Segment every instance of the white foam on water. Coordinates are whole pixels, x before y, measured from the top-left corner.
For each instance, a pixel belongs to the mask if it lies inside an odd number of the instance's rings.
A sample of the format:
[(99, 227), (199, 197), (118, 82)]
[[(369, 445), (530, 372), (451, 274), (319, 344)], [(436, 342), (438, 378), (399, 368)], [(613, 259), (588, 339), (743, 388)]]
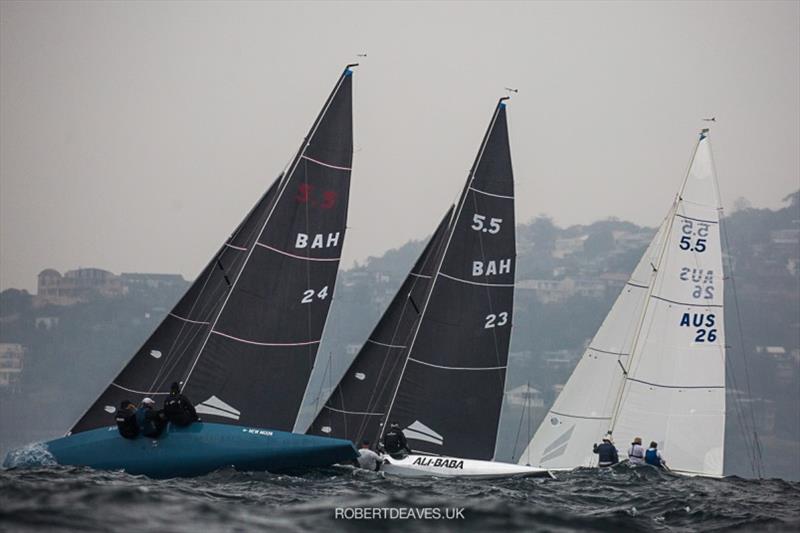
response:
[(58, 464), (55, 458), (44, 443), (40, 442), (34, 442), (8, 452), (2, 466), (5, 468), (18, 468), (48, 466), (54, 466)]

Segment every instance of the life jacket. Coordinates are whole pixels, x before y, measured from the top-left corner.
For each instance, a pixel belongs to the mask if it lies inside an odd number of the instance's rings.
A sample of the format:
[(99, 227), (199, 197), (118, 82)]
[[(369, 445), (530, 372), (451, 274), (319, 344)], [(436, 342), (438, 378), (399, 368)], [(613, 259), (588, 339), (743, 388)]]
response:
[(136, 419), (136, 412), (127, 410), (118, 410), (115, 417), (115, 420), (117, 424), (120, 435), (125, 438), (132, 439), (136, 438), (139, 434), (140, 429)]
[(136, 416), (141, 420), (140, 425), (142, 435), (149, 438), (157, 438), (163, 430), (166, 422), (162, 420), (157, 411), (151, 410), (144, 410), (142, 415)]
[(384, 445), (386, 452), (392, 455), (401, 455), (408, 450), (406, 439), (402, 431), (396, 430), (390, 430), (384, 437)]
[(645, 455), (645, 451), (642, 445), (638, 444), (632, 444), (628, 452), (628, 456), (632, 464), (640, 464), (644, 463)]
[(163, 408), (163, 413), (167, 420), (177, 426), (188, 426), (197, 419), (196, 413), (190, 402), (181, 395), (171, 396), (165, 401)]
[(645, 462), (650, 465), (658, 467), (662, 467), (661, 461), (658, 456), (658, 450), (654, 448), (651, 448), (646, 451), (645, 456)]

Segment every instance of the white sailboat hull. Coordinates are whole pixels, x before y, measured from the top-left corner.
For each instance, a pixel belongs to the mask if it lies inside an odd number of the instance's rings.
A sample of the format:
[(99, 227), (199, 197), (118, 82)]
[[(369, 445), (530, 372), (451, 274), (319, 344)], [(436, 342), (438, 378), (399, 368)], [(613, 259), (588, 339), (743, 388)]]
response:
[(446, 456), (434, 456), (411, 454), (404, 458), (398, 459), (386, 456), (380, 470), (391, 475), (396, 475), (406, 477), (455, 477), (464, 478), (487, 479), (514, 477), (540, 477), (555, 478), (552, 474), (546, 469), (502, 462), (466, 459)]

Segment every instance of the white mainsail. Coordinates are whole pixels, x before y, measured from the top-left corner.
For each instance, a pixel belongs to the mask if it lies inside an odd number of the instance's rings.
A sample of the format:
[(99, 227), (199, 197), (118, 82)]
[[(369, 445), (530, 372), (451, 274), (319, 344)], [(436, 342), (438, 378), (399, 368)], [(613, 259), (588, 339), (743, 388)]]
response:
[(553, 469), (596, 465), (592, 444), (611, 431), (623, 455), (630, 441), (639, 435), (645, 442), (656, 441), (671, 469), (685, 473), (722, 476), (725, 410), (725, 358), (722, 259), (719, 225), (720, 199), (709, 141), (705, 129), (700, 137), (685, 182), (659, 230), (547, 416), (518, 462)]

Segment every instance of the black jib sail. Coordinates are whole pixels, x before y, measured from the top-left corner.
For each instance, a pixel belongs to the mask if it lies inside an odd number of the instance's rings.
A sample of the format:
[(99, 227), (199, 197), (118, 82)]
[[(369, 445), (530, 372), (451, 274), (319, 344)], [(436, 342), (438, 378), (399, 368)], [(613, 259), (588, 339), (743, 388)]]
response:
[(352, 155), (352, 72), (348, 66), (341, 75), (286, 173), (264, 195), (170, 313), (121, 372), (70, 431), (75, 433), (110, 425), (110, 415), (123, 399), (140, 400), (147, 395), (157, 399), (167, 393), (171, 382), (179, 380), (204, 420), (291, 431), (314, 363), (333, 293), (346, 227)]
[(452, 214), (452, 207), (442, 220), (375, 328), (307, 431), (310, 434), (347, 439), (355, 443), (377, 439), (381, 431), (381, 425), (405, 362), (406, 352), (426, 298)]

